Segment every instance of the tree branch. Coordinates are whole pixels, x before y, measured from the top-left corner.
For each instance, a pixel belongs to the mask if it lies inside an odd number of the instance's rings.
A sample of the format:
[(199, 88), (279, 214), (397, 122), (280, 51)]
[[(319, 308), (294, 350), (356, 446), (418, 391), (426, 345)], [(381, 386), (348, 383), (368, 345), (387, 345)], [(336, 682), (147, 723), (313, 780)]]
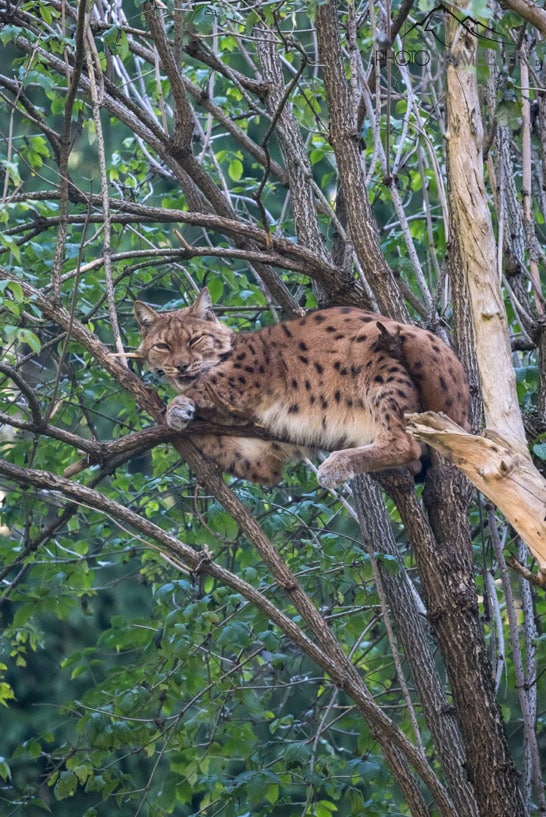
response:
[(538, 30), (544, 36), (546, 36), (546, 11), (531, 0), (502, 0), (499, 4), (504, 8), (508, 7)]
[[(382, 485), (389, 494), (389, 487), (396, 483), (397, 490), (412, 500), (412, 518), (421, 522), (421, 528), (407, 530), (414, 552), (435, 551), (437, 546), (432, 532), (427, 524), (422, 505), (416, 501), (414, 480), (407, 469), (396, 469), (376, 476), (362, 475), (355, 479), (354, 499), (365, 547), (372, 559), (378, 555), (385, 555), (400, 566), (393, 570), (393, 563), (376, 558), (377, 567), (396, 627), (396, 636), (403, 648), (406, 661), (444, 772), (451, 797), (461, 817), (479, 817), (473, 787), (467, 775), (465, 748), (463, 744), (459, 721), (450, 705), (430, 644), (430, 628), (423, 610), (418, 607), (416, 590), (400, 563), (401, 559), (381, 490)], [(397, 494), (397, 507), (404, 509)], [(425, 577), (420, 573), (422, 582)]]
[[(282, 267), (290, 269), (294, 269), (318, 282), (324, 289), (334, 303), (358, 305), (362, 307), (366, 306), (367, 300), (361, 283), (351, 278), (340, 280), (339, 269), (326, 261), (311, 250), (284, 238), (272, 237), (262, 230), (248, 223), (208, 213), (149, 207), (126, 201), (111, 199), (112, 222), (131, 223), (136, 218), (141, 221), (165, 223), (182, 223), (229, 235), (240, 244), (242, 239), (253, 244), (252, 248), (239, 250), (244, 258), (246, 252), (255, 253), (257, 247), (266, 252), (271, 250), (270, 263), (275, 264), (278, 259), (283, 258)], [(68, 217), (69, 223), (102, 223), (101, 214), (75, 214)], [(41, 230), (58, 224), (58, 218), (45, 218), (38, 221)], [(100, 197), (89, 197), (91, 203), (100, 203)], [(222, 254), (213, 249), (211, 255)], [(115, 217), (114, 210), (121, 214)], [(17, 232), (21, 232), (21, 228), (16, 228)]]
[(495, 430), (486, 429), (481, 437), (470, 435), (446, 417), (432, 412), (407, 415), (409, 423), (407, 429), (415, 438), (432, 446), (457, 466), (479, 490), (497, 506), (526, 543), (537, 560), (546, 586), (546, 527), (544, 523), (546, 511), (546, 482), (534, 466), (525, 447), (515, 440), (506, 438)]
[[(456, 233), (460, 251), (460, 259), (468, 289), (486, 424), (507, 436), (511, 435), (525, 441), (525, 433), (517, 398), (515, 376), (512, 362), (506, 311), (500, 286), (500, 275), (496, 267), (496, 243), (485, 188), (483, 164), (483, 125), (476, 71), (468, 68), (476, 63), (477, 38), (461, 27), (456, 19), (447, 14), (446, 21), (446, 35), (451, 54), (447, 69), (447, 82), (446, 109), (447, 113), (446, 140), (449, 165), (449, 189), (450, 213), (453, 221), (452, 232)], [(499, 390), (498, 383), (503, 382), (503, 388)]]
[(359, 262), (367, 277), (382, 312), (399, 320), (407, 320), (407, 312), (400, 294), (398, 283), (381, 250), (376, 227), (369, 202), (362, 164), (360, 137), (357, 131), (356, 108), (347, 80), (343, 59), (339, 32), (337, 3), (332, 0), (317, 6), (316, 29), (318, 46), (329, 110), (329, 130), (330, 140), (337, 162), (340, 184), (344, 197), (350, 233)]

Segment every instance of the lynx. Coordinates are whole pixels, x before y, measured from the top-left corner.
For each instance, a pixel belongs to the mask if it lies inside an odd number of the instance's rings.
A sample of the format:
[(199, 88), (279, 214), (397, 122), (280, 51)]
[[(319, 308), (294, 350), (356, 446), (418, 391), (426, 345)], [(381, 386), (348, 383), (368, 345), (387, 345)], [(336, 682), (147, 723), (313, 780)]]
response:
[(213, 315), (208, 289), (203, 289), (193, 306), (160, 314), (145, 303), (136, 301), (135, 312), (143, 339), (137, 353), (154, 373), (164, 377), (179, 394), (168, 404), (166, 420), (169, 427), (182, 431), (195, 416), (233, 415), (261, 426), (278, 441), (232, 436), (195, 436), (194, 443), (226, 471), (245, 479), (271, 486), (281, 480), (283, 464), (319, 448), (333, 453), (319, 466), (318, 479), (322, 487), (333, 488), (359, 474), (405, 465), (418, 472), (421, 447), (405, 432), (404, 413), (428, 410), (443, 412), (463, 427), (467, 426), (469, 391), (463, 367), (453, 352), (431, 332), (352, 307), (336, 307), (312, 312), (300, 318), (272, 325), (250, 333), (236, 333)]

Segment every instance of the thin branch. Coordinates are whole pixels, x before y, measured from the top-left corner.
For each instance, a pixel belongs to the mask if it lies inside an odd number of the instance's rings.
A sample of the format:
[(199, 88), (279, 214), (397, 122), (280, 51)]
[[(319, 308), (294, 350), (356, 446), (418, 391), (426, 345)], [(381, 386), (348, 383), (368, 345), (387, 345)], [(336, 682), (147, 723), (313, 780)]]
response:
[(69, 190), (69, 171), (68, 166), (72, 145), (72, 117), (84, 61), (84, 37), (87, 3), (81, 2), (78, 7), (78, 12), (75, 36), (75, 50), (72, 74), (68, 83), (68, 90), (65, 101), (63, 125), (60, 138), (59, 166), (60, 180), (60, 221), (52, 267), (52, 275), (54, 299), (59, 303), (61, 292), (60, 279), (67, 235), (67, 225)]
[(8, 364), (0, 363), (0, 372), (10, 378), (20, 391), (25, 398), (29, 407), (32, 419), (32, 425), (37, 429), (42, 428), (44, 421), (40, 409), (39, 403), (33, 390), (29, 385), (25, 378), (14, 368)]
[[(87, 46), (86, 56), (88, 77), (90, 82), (93, 114), (95, 128), (102, 199), (103, 234), (103, 253), (106, 290), (106, 298), (111, 329), (113, 334), (115, 347), (119, 353), (124, 351), (115, 301), (111, 259), (111, 223), (105, 150), (101, 116), (101, 107), (103, 92), (102, 72), (100, 62), (90, 30), (87, 30), (85, 39)], [(101, 80), (99, 89), (97, 85), (96, 76)]]
[(521, 97), (522, 102), (521, 113), (522, 143), (522, 188), (521, 192), (524, 228), (529, 259), (529, 275), (536, 296), (535, 300), (537, 311), (544, 314), (544, 307), (542, 301), (542, 289), (538, 262), (537, 241), (534, 224), (532, 196), (532, 166), (531, 143), (531, 101), (530, 96), (528, 58), (526, 50), (520, 50), (521, 57), (520, 65), (522, 92)]

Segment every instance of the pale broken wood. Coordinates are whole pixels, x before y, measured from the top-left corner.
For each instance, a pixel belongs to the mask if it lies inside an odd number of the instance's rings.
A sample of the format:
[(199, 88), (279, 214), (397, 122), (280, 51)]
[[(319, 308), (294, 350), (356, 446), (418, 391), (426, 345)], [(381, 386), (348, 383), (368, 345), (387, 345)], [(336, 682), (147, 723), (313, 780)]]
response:
[(492, 429), (486, 429), (480, 437), (469, 434), (443, 414), (426, 412), (406, 415), (407, 431), (417, 439), (436, 449), (465, 474), (475, 487), (494, 503), (525, 542), (536, 559), (542, 574), (546, 579), (546, 482), (535, 467), (525, 446), (515, 438), (508, 438)]

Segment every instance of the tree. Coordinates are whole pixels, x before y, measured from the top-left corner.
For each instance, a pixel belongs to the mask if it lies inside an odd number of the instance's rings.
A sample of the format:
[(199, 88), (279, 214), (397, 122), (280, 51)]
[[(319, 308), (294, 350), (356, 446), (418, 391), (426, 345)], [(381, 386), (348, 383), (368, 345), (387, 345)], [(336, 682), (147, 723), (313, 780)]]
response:
[[(0, 77), (3, 110), (2, 359), (2, 597), (7, 749), (0, 770), (11, 813), (101, 814), (262, 815), (388, 814), (516, 817), (546, 810), (538, 750), (542, 732), (540, 657), (541, 579), (519, 538), (452, 465), (434, 455), (422, 490), (405, 470), (359, 478), (335, 495), (318, 489), (311, 463), (293, 468), (279, 487), (268, 491), (223, 477), (191, 443), (195, 425), (177, 436), (161, 425), (167, 393), (123, 355), (139, 342), (130, 303), (138, 297), (162, 306), (190, 302), (206, 283), (222, 318), (243, 329), (333, 303), (371, 307), (398, 319), (419, 321), (446, 338), (449, 323), (474, 393), (474, 431), (480, 428), (482, 383), (488, 419), (507, 404), (521, 442), (525, 426), (538, 468), (545, 457), (544, 314), (539, 275), (543, 222), (540, 46), (516, 14), (472, 7), (472, 15), (447, 6), (424, 15), (408, 3), (363, 11), (350, 4), (200, 4), (185, 8), (146, 1), (143, 5), (74, 4), (0, 5), (6, 70)], [(491, 345), (479, 322), (471, 279), (476, 244), (485, 250), (481, 280), (495, 287), (501, 383), (490, 385)], [(474, 238), (470, 204), (484, 215), (486, 228)], [(476, 104), (467, 107), (456, 94), (464, 83)], [(508, 542), (517, 573), (509, 573), (504, 550)], [(538, 29), (542, 10), (525, 5)], [(445, 43), (436, 39), (445, 18)]]

